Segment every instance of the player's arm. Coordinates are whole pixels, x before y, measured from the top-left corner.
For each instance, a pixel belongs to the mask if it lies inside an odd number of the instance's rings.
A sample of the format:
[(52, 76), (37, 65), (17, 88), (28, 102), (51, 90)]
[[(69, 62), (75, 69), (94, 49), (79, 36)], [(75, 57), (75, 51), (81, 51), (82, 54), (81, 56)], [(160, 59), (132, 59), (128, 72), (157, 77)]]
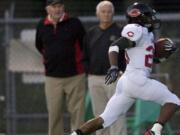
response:
[(125, 37), (121, 37), (115, 41), (110, 45), (109, 52), (109, 57), (110, 65), (113, 66), (118, 66), (118, 56), (119, 50), (123, 50), (127, 48), (133, 47), (135, 46), (135, 42), (134, 42), (130, 40)]
[(119, 50), (122, 50), (130, 47), (134, 47), (135, 46), (135, 42), (141, 38), (142, 34), (142, 27), (140, 25), (134, 24), (127, 24), (123, 29), (121, 35), (123, 36), (119, 38), (119, 39), (112, 43), (109, 49), (109, 59), (111, 67), (110, 68), (106, 76), (105, 81), (106, 84), (110, 84), (116, 81), (117, 78), (119, 73), (118, 64), (118, 56)]
[(115, 82), (119, 74), (118, 61), (119, 50), (123, 50), (127, 48), (133, 47), (135, 43), (124, 37), (120, 37), (120, 38), (112, 43), (109, 49), (109, 61), (111, 66), (110, 69), (109, 69), (105, 79), (105, 84), (107, 84), (107, 85), (112, 83)]
[(137, 24), (129, 24), (127, 25), (126, 25), (123, 29), (121, 33), (122, 37), (121, 37), (112, 43), (109, 49), (109, 58), (111, 66), (117, 66), (118, 57), (117, 56), (119, 52), (119, 50), (123, 50), (130, 47), (134, 47), (135, 46), (135, 42), (141, 38), (142, 34), (142, 26), (141, 26)]

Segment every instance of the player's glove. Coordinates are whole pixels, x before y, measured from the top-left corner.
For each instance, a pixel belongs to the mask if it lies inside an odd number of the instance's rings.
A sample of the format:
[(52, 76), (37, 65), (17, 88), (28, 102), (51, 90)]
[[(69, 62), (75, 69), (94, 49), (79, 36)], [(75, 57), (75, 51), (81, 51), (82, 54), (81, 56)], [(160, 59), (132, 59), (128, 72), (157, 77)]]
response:
[(171, 54), (175, 52), (177, 50), (177, 46), (176, 48), (175, 44), (171, 39), (167, 38), (167, 42), (166, 40), (164, 47), (165, 45), (165, 50), (171, 53)]
[(116, 81), (118, 77), (119, 71), (118, 67), (116, 66), (111, 66), (107, 73), (106, 77), (105, 78), (105, 84), (109, 85), (110, 84)]

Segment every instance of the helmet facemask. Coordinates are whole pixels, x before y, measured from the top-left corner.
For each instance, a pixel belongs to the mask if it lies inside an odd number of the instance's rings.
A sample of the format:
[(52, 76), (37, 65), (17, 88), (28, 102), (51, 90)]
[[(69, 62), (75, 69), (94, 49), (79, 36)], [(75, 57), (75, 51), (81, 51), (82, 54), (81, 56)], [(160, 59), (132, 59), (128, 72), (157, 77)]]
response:
[(142, 26), (146, 27), (151, 30), (155, 29), (159, 29), (161, 25), (161, 21), (158, 19), (157, 19), (156, 15), (155, 17), (156, 12), (154, 9), (153, 12), (149, 13), (145, 13), (141, 15), (143, 16), (142, 19), (142, 24), (140, 25), (144, 25)]

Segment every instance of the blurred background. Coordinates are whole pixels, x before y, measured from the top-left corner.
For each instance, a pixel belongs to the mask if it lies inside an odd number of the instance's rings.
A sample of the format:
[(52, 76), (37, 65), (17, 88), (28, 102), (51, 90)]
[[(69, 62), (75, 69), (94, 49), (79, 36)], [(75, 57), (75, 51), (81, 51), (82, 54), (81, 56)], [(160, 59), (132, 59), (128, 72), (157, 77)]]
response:
[[(39, 19), (46, 15), (45, 8), (45, 0), (0, 0), (0, 75), (0, 135), (31, 135), (29, 134), (38, 135), (47, 135), (47, 113), (44, 92), (44, 84), (43, 69), (41, 57), (34, 47), (35, 29)], [(156, 31), (156, 37), (169, 37), (175, 42), (178, 48), (180, 48), (180, 27), (179, 29), (180, 21), (180, 0), (144, 0), (143, 2), (147, 3), (154, 7), (158, 13), (158, 17), (162, 20), (162, 26), (160, 31)], [(180, 95), (180, 51), (175, 54), (165, 62), (154, 67), (153, 76), (154, 77), (167, 84), (176, 94)], [(65, 6), (68, 12), (73, 16), (79, 17), (82, 21), (86, 29), (97, 23), (97, 20), (95, 16), (95, 8), (99, 0), (65, 0)], [(137, 112), (138, 108), (143, 113), (146, 109), (141, 109), (141, 105), (138, 101), (130, 110), (127, 114), (128, 134), (132, 134), (137, 129), (141, 131), (135, 135), (140, 135), (144, 128), (142, 123), (134, 126), (135, 119), (141, 122), (142, 114), (138, 118)], [(111, 0), (115, 6), (115, 20), (122, 25), (126, 23), (124, 13), (127, 6), (136, 1), (132, 0)], [(180, 109), (171, 120), (163, 133), (171, 135), (180, 135)], [(68, 123), (69, 119), (67, 112), (64, 116), (66, 120), (65, 127), (66, 133), (69, 133), (69, 127)], [(155, 108), (148, 106), (152, 111), (156, 111)], [(143, 119), (150, 119), (151, 116), (147, 116)], [(86, 118), (88, 119), (90, 114), (86, 114)], [(87, 102), (87, 109), (90, 107)]]

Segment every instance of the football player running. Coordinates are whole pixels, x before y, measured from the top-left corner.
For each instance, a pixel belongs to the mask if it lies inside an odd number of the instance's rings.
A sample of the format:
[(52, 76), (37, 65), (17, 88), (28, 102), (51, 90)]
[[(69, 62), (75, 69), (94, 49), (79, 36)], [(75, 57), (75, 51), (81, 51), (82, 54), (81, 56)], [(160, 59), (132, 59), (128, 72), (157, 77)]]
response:
[[(155, 12), (152, 8), (145, 4), (141, 3), (135, 3), (128, 7), (126, 15), (128, 20), (128, 24), (123, 28), (122, 33), (122, 37), (120, 38), (111, 45), (109, 49), (109, 58), (111, 67), (108, 71), (105, 81), (106, 84), (110, 84), (114, 82), (117, 78), (119, 73), (118, 66), (118, 52), (122, 49), (126, 49), (126, 54), (127, 66), (126, 70), (122, 75), (118, 81), (116, 88), (116, 92), (109, 101), (104, 111), (100, 116), (95, 118), (88, 121), (70, 135), (87, 135), (99, 129), (108, 127), (114, 123), (118, 118), (118, 117), (127, 112), (127, 111), (137, 99), (152, 101), (161, 105), (161, 109), (160, 114), (157, 120), (153, 125), (152, 128), (146, 131), (145, 135), (161, 135), (161, 131), (164, 125), (173, 115), (178, 109), (180, 104), (180, 100), (175, 94), (171, 93), (165, 85), (153, 79), (149, 79), (152, 68), (154, 51), (154, 36), (152, 32), (154, 29), (159, 28), (160, 23), (158, 19), (156, 19)], [(172, 54), (176, 49), (173, 45), (173, 42), (169, 42), (168, 49)]]

